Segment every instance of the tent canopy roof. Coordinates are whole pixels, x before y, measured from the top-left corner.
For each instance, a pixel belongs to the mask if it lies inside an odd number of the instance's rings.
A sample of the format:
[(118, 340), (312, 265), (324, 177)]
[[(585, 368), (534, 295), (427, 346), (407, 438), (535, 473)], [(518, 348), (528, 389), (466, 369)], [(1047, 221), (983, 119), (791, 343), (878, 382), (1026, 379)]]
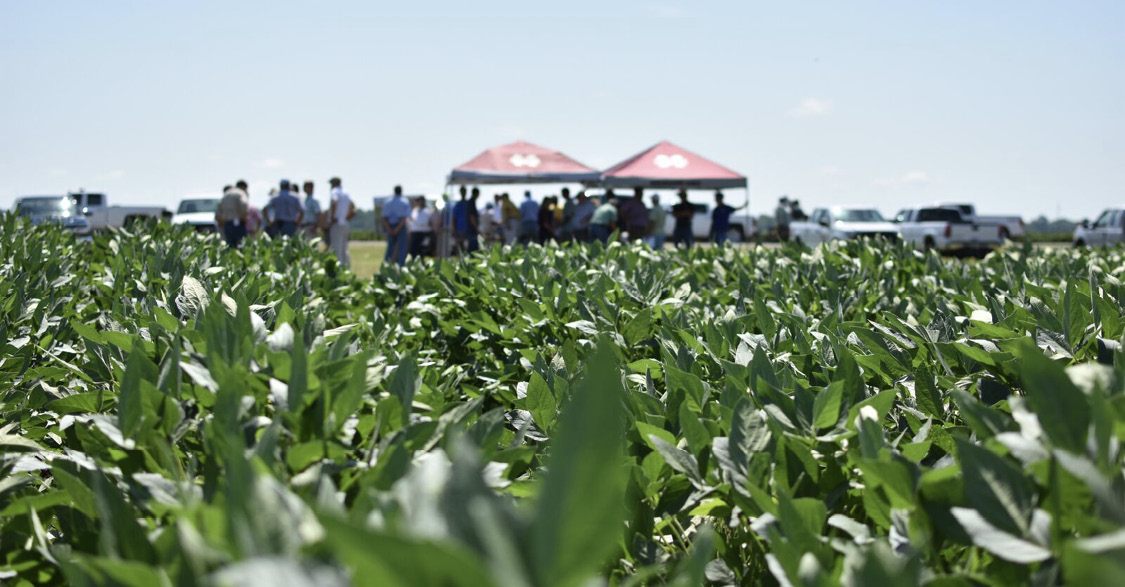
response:
[(486, 150), (464, 164), (453, 169), (449, 178), (450, 184), (501, 184), (524, 183), (571, 183), (596, 182), (600, 174), (596, 170), (578, 162), (562, 153), (523, 141), (518, 141)]
[(684, 188), (718, 189), (723, 188), (747, 188), (746, 177), (716, 163), (666, 141), (664, 141), (604, 171), (602, 175), (602, 185), (609, 187)]

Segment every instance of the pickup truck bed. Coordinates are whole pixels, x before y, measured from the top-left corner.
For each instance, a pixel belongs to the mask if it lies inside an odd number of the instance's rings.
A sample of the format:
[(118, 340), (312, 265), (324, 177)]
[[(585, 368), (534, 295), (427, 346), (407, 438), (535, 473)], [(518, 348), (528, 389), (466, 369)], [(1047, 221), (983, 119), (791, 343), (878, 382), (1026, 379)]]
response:
[(1004, 240), (1000, 226), (984, 224), (965, 219), (958, 210), (951, 208), (924, 208), (903, 210), (899, 212), (895, 219), (904, 240), (923, 250), (936, 250), (945, 254), (967, 254), (981, 256), (1003, 244)]

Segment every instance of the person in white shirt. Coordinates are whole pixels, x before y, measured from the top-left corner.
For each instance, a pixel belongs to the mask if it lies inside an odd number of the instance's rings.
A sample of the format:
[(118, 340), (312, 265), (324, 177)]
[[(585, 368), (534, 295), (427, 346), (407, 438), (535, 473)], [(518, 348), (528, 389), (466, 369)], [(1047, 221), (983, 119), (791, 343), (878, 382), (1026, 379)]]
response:
[(411, 214), (407, 222), (409, 238), (409, 254), (414, 257), (421, 257), (427, 254), (428, 244), (427, 240), (432, 236), (433, 231), (430, 212), (423, 197), (413, 198)]
[(350, 255), (348, 249), (348, 243), (350, 230), (348, 222), (355, 216), (355, 207), (349, 196), (342, 191), (340, 178), (334, 177), (329, 181), (331, 189), (331, 203), (329, 213), (329, 231), (330, 245), (342, 266), (350, 267)]

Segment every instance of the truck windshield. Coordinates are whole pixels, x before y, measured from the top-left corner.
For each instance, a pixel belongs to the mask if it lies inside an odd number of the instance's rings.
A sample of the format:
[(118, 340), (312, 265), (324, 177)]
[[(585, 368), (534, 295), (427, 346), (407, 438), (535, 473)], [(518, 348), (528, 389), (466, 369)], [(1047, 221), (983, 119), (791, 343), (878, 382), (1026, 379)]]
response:
[(837, 215), (837, 220), (848, 222), (882, 222), (885, 220), (878, 211), (873, 209), (847, 209), (845, 210), (840, 210)]
[(177, 210), (177, 214), (200, 213), (212, 213), (216, 211), (219, 203), (219, 199), (191, 199), (181, 201)]
[(74, 215), (74, 207), (72, 199), (61, 196), (56, 197), (47, 197), (25, 198), (20, 200), (17, 205), (17, 213), (21, 216)]

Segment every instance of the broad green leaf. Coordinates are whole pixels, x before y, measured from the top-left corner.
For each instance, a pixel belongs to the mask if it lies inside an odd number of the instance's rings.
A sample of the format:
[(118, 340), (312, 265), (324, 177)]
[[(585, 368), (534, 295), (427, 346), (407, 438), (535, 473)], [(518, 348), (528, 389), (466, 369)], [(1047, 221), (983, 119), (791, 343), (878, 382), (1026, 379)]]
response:
[(622, 465), (624, 442), (624, 391), (620, 383), (620, 374), (607, 341), (602, 341), (592, 357), (583, 379), (574, 389), (569, 403), (563, 409), (552, 445), (549, 472), (537, 505), (530, 547), (533, 572), (540, 583), (563, 586), (580, 584), (612, 557), (624, 515), (625, 469)]
[(1035, 495), (1026, 475), (1017, 467), (1005, 459), (987, 449), (959, 439), (957, 445), (965, 482), (966, 500), (986, 519), (993, 525), (1004, 531), (1021, 536), (1028, 531), (1030, 516), (1035, 507)]
[(1029, 344), (1021, 348), (1021, 377), (1029, 404), (1038, 416), (1041, 425), (1047, 436), (1055, 446), (1071, 452), (1080, 453), (1084, 450), (1091, 419), (1090, 409), (1087, 397), (1071, 381), (1062, 367), (1044, 356), (1038, 349)]

